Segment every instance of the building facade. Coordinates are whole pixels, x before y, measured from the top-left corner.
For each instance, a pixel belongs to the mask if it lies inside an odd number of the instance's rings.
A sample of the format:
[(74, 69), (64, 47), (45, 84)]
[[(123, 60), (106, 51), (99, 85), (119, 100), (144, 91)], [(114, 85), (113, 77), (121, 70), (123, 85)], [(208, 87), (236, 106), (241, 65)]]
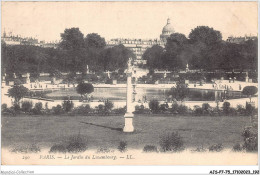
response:
[(173, 33), (175, 32), (170, 22), (171, 22), (170, 18), (167, 19), (167, 24), (163, 27), (162, 32), (160, 36), (160, 39), (128, 39), (122, 38), (112, 39), (108, 41), (107, 42), (107, 47), (112, 47), (120, 44), (124, 44), (123, 45), (134, 53), (136, 57), (135, 64), (146, 64), (146, 60), (144, 60), (143, 61), (142, 56), (147, 49), (147, 48), (151, 48), (154, 45), (158, 45), (164, 48), (168, 37)]
[(18, 35), (13, 35), (11, 31), (8, 35), (4, 30), (3, 36), (1, 38), (2, 41), (6, 43), (6, 45), (30, 45), (42, 47), (47, 48), (57, 48), (58, 44), (58, 42), (52, 42), (38, 41), (38, 39), (30, 37), (26, 37), (24, 38)]
[(245, 42), (249, 40), (257, 40), (258, 37), (256, 36), (245, 36), (243, 37), (228, 37), (228, 39), (226, 41), (231, 43), (240, 44)]
[[(164, 48), (168, 37), (173, 33), (175, 32), (173, 26), (171, 25), (171, 21), (168, 17), (166, 25), (163, 27), (162, 32), (159, 38), (161, 39), (130, 39), (120, 38), (112, 39), (106, 42), (107, 47), (112, 47), (117, 45), (122, 44), (134, 53), (136, 57), (135, 64), (146, 64), (146, 60), (142, 60), (142, 56), (147, 49), (147, 48), (151, 48), (154, 45), (158, 45)], [(57, 48), (59, 43), (60, 42), (53, 42), (37, 41), (39, 40), (31, 37), (29, 38), (22, 38), (22, 37), (17, 35), (17, 36), (14, 35), (10, 32), (7, 36), (6, 32), (4, 32), (2, 37), (0, 38), (8, 45), (32, 45), (47, 48)]]

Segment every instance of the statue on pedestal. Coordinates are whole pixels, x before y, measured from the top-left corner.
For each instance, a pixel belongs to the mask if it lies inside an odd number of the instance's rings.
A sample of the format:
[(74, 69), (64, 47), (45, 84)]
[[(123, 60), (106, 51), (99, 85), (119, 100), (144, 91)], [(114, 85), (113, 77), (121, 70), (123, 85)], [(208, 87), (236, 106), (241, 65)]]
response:
[(89, 66), (87, 64), (87, 67), (86, 70), (87, 68), (86, 73), (89, 74)]
[(248, 73), (247, 71), (246, 74), (245, 82), (249, 82), (249, 78)]
[(30, 73), (27, 73), (26, 76), (26, 83), (29, 84), (30, 84)]
[(189, 66), (187, 62), (186, 68), (186, 72), (190, 71), (189, 70)]
[(132, 97), (133, 93), (132, 82), (132, 73), (133, 69), (132, 62), (132, 58), (129, 58), (127, 65), (128, 65), (127, 72), (126, 71), (127, 77), (127, 85), (126, 89), (127, 93), (127, 97), (126, 104), (127, 108), (126, 112), (124, 116), (125, 120), (125, 125), (123, 131), (126, 132), (132, 132), (134, 131), (133, 122), (133, 116), (134, 118), (133, 111), (134, 111), (133, 108)]

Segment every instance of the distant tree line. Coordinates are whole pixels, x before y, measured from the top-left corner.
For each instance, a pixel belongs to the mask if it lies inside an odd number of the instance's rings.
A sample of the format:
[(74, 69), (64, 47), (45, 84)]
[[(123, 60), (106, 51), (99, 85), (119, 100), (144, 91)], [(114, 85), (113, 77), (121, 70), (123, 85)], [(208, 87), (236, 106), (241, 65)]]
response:
[(122, 45), (118, 45), (110, 48), (106, 47), (105, 39), (95, 33), (88, 34), (85, 38), (78, 28), (65, 29), (65, 31), (61, 35), (61, 41), (58, 48), (45, 48), (36, 46), (24, 45), (14, 45), (12, 46), (6, 45), (3, 41), (1, 46), (2, 52), (1, 58), (2, 62), (2, 72), (12, 76), (13, 74), (20, 75), (24, 73), (31, 73), (31, 76), (37, 78), (41, 72), (49, 73), (52, 75), (59, 75), (60, 72), (69, 72), (72, 79), (76, 72), (86, 73), (88, 67), (90, 71), (100, 72), (107, 71), (114, 71), (116, 70), (121, 71), (125, 69), (127, 65), (127, 61), (129, 57), (135, 58), (132, 52)]
[[(131, 57), (135, 58), (134, 54), (123, 45), (119, 45), (112, 47), (107, 47), (104, 38), (97, 34), (93, 33), (89, 34), (84, 37), (83, 33), (77, 28), (70, 28), (61, 33), (61, 41), (57, 49), (26, 45), (16, 45), (12, 46), (6, 45), (3, 41), (1, 46), (2, 52), (1, 58), (2, 62), (2, 73), (21, 75), (21, 74), (29, 72), (32, 77), (38, 77), (40, 72), (50, 73), (53, 76), (58, 76), (62, 72), (70, 73), (67, 79), (73, 79), (77, 72), (86, 73), (87, 65), (90, 71), (100, 72), (107, 71), (113, 71), (118, 70), (119, 74), (126, 68), (128, 58)], [(199, 26), (191, 31), (187, 39), (185, 35), (178, 33), (172, 34), (167, 40), (165, 49), (158, 45), (148, 48), (143, 55), (143, 59), (147, 60), (147, 65), (143, 65), (151, 71), (155, 69), (166, 69), (172, 71), (184, 70), (188, 63), (190, 69), (213, 70), (222, 70), (231, 71), (234, 69), (238, 69), (242, 70), (247, 69), (257, 71), (257, 59), (258, 55), (257, 50), (257, 40), (249, 40), (240, 44), (229, 43), (222, 40), (222, 36), (220, 32), (206, 26)]]
[(199, 26), (190, 32), (188, 39), (184, 35), (180, 33), (175, 33), (170, 36), (167, 40), (165, 48), (163, 48), (159, 45), (155, 45), (147, 50), (143, 55), (143, 59), (147, 60), (147, 68), (152, 71), (155, 69), (167, 69), (172, 71), (176, 71), (185, 69), (188, 63), (190, 69), (214, 70), (220, 70), (231, 71), (234, 69), (245, 70), (243, 69), (257, 70), (257, 60), (258, 56), (257, 51), (258, 46), (257, 44), (258, 40), (249, 40), (239, 44), (232, 43), (226, 42), (222, 40), (222, 35), (220, 32), (206, 26)]

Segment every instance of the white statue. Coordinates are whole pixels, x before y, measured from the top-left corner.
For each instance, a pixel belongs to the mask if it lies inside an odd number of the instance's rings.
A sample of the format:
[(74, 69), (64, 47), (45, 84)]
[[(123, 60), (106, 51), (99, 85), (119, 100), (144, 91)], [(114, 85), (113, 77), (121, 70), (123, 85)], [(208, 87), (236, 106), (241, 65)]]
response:
[(132, 58), (130, 57), (127, 64), (128, 64), (128, 70), (127, 68), (128, 72), (132, 72), (133, 70), (132, 62)]
[(189, 71), (189, 67), (188, 62), (186, 66), (186, 71)]
[(87, 71), (86, 71), (88, 75), (89, 71), (89, 66), (87, 64)]

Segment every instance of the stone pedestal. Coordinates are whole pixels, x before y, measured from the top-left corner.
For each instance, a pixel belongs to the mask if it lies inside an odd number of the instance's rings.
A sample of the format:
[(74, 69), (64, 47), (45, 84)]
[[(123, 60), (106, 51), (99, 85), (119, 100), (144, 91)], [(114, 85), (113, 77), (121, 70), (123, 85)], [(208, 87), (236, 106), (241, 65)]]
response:
[(133, 132), (134, 130), (133, 121), (133, 117), (134, 117), (133, 113), (126, 113), (124, 117), (125, 119), (125, 125), (123, 131), (126, 132)]
[(246, 77), (245, 80), (245, 82), (249, 82), (249, 77)]
[(30, 84), (30, 79), (28, 77), (26, 80), (26, 84)]
[(1, 83), (2, 87), (4, 87), (6, 86), (6, 82), (4, 81), (2, 81), (2, 85)]
[(124, 116), (125, 120), (125, 125), (123, 131), (126, 132), (132, 132), (134, 131), (133, 122), (133, 116), (134, 118), (133, 112), (132, 95), (133, 91), (132, 88), (132, 74), (131, 72), (127, 72), (127, 100), (126, 107), (127, 105), (127, 110)]
[(218, 91), (215, 91), (215, 101), (218, 101), (219, 99), (218, 95)]

